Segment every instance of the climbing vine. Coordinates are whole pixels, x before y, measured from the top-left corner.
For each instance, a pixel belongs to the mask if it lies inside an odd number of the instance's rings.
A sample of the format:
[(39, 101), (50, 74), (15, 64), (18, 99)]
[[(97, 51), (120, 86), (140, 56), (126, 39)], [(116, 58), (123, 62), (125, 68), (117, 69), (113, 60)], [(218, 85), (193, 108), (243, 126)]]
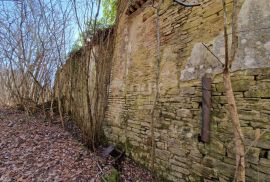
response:
[(154, 97), (153, 106), (151, 110), (151, 126), (150, 124), (151, 130), (151, 167), (152, 171), (154, 170), (155, 156), (155, 147), (156, 149), (155, 136), (154, 132), (155, 130), (155, 120), (156, 122), (159, 116), (158, 108), (158, 104), (160, 95), (159, 90), (160, 90), (159, 86), (160, 80), (160, 63), (161, 59), (160, 48), (160, 13), (161, 5), (163, 2), (163, 0), (160, 0), (156, 5), (154, 1), (153, 2), (152, 7), (155, 8), (156, 12), (156, 65), (155, 86), (156, 89), (155, 90)]

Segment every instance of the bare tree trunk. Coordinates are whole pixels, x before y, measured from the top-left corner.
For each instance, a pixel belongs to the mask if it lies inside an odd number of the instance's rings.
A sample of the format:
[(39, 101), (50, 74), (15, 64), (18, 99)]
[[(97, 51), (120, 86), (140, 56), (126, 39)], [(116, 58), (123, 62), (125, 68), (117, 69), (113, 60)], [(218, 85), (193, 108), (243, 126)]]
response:
[(58, 80), (58, 84), (57, 82), (58, 86), (58, 97), (57, 95), (58, 102), (57, 100), (58, 104), (58, 109), (61, 121), (62, 126), (64, 129), (64, 121), (62, 111), (61, 95), (60, 87), (61, 89), (60, 85), (61, 79), (59, 76)]
[(231, 82), (230, 74), (228, 70), (224, 70), (223, 75), (224, 85), (228, 103), (229, 111), (231, 116), (235, 141), (236, 155), (236, 180), (239, 182), (244, 182), (245, 180), (245, 152), (245, 148), (243, 140), (243, 132), (242, 134), (239, 118), (236, 104)]
[(49, 122), (51, 125), (54, 115), (53, 107), (54, 103), (54, 95), (52, 90), (50, 93), (51, 94), (50, 97), (51, 95), (50, 100), (51, 98), (50, 103), (51, 101), (50, 106), (50, 122)]
[(238, 45), (238, 38), (236, 34), (237, 29), (237, 25), (238, 9), (239, 8), (237, 0), (233, 0), (232, 26), (232, 39), (231, 56), (229, 60), (229, 56), (228, 36), (227, 29), (227, 13), (225, 0), (222, 0), (223, 7), (224, 13), (224, 31), (225, 53), (225, 62), (223, 74), (223, 78), (225, 90), (226, 93), (229, 110), (231, 117), (233, 128), (235, 142), (236, 158), (236, 165), (235, 180), (239, 182), (245, 182), (245, 154), (244, 137), (242, 132), (239, 118), (235, 99), (231, 82), (230, 72), (229, 69), (231, 65), (235, 58), (236, 52)]
[(42, 88), (41, 92), (42, 96), (41, 94), (42, 98), (42, 99), (41, 103), (42, 101), (41, 105), (42, 103), (42, 108), (44, 119), (45, 122), (46, 118), (46, 114), (45, 101), (45, 90), (46, 92), (45, 88)]
[(18, 104), (23, 107), (28, 115), (31, 111), (35, 111), (40, 104), (42, 104), (43, 113), (45, 118), (45, 109), (44, 105), (47, 98), (46, 94), (52, 90), (51, 85), (47, 83), (54, 78), (55, 68), (66, 56), (65, 44), (67, 44), (64, 35), (66, 36), (67, 22), (71, 21), (70, 16), (71, 10), (69, 6), (63, 5), (56, 0), (49, 0), (45, 2), (40, 0), (36, 1), (30, 0), (19, 3), (12, 2), (7, 6), (2, 3), (0, 5), (0, 10), (2, 13), (0, 19), (1, 25), (0, 30), (0, 34), (3, 35), (0, 44), (0, 51), (3, 55), (4, 64), (2, 64), (8, 72), (7, 77), (7, 82), (5, 87), (10, 91), (10, 100), (12, 100), (14, 104)]

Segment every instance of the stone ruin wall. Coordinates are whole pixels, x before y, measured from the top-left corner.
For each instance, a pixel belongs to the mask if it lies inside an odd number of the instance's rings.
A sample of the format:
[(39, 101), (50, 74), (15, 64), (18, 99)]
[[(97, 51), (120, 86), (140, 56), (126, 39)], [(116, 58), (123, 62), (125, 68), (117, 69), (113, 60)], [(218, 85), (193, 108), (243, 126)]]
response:
[[(97, 121), (103, 121), (105, 116), (105, 111), (107, 107), (108, 94), (112, 60), (111, 58), (113, 49), (112, 43), (113, 41), (113, 29), (106, 29), (103, 31), (99, 32), (97, 38), (82, 49), (71, 54), (67, 61), (57, 73), (55, 85), (55, 99), (58, 99), (58, 95), (60, 97), (64, 115), (65, 114), (69, 114), (73, 120), (74, 119), (81, 130), (84, 137), (85, 142), (89, 142), (92, 124), (90, 123)], [(91, 106), (92, 114), (90, 117), (90, 108)], [(89, 94), (89, 102), (87, 100)]]
[[(224, 62), (223, 13), (220, 0), (203, 0), (202, 6), (191, 8), (185, 8), (172, 2), (172, 0), (164, 0), (161, 11), (160, 21), (161, 39), (161, 58), (160, 99), (158, 104), (161, 110), (155, 123), (155, 132), (156, 150), (155, 169), (158, 174), (171, 181), (232, 181), (235, 173), (235, 159), (232, 126), (230, 121), (221, 73), (222, 69), (221, 65), (206, 49), (201, 43), (206, 43), (219, 58)], [(150, 129), (151, 113), (155, 93), (156, 35), (155, 10), (146, 2), (143, 6), (129, 16), (124, 11), (120, 11), (119, 20), (117, 25), (111, 75), (109, 101), (104, 128), (105, 133), (109, 141), (125, 148), (128, 155), (144, 166), (150, 169), (151, 133)], [(245, 138), (246, 148), (250, 145), (260, 133), (270, 126), (270, 10), (270, 0), (244, 0), (239, 15), (239, 46), (236, 60), (232, 66), (232, 82), (238, 108), (241, 125)], [(266, 131), (255, 145), (251, 147), (246, 157), (247, 163), (247, 181), (268, 181), (270, 177), (270, 132)], [(201, 105), (202, 101), (201, 78), (206, 73), (213, 76), (212, 91), (211, 126), (210, 143), (203, 143), (198, 140), (201, 128)], [(227, 0), (227, 7), (230, 15), (232, 10), (232, 0)]]
[[(220, 0), (202, 0), (202, 6), (191, 8), (185, 8), (168, 0), (164, 0), (161, 10), (160, 20), (161, 50), (160, 98), (158, 103), (159, 111), (156, 115), (154, 130), (156, 144), (155, 153), (155, 170), (157, 174), (170, 181), (233, 181), (235, 169), (235, 158), (232, 127), (229, 117), (225, 94), (221, 75), (222, 67), (202, 44), (206, 43), (215, 54), (224, 62), (223, 13)], [(110, 143), (114, 143), (126, 150), (127, 154), (140, 164), (150, 169), (151, 135), (151, 110), (153, 106), (155, 87), (156, 59), (156, 17), (155, 12), (148, 0), (141, 8), (129, 15), (125, 14), (127, 7), (127, 1), (122, 0), (119, 7), (118, 20), (115, 30), (115, 39), (113, 44), (111, 39), (105, 44), (112, 48), (109, 52), (109, 56), (102, 58), (100, 62), (102, 66), (97, 67), (95, 60), (89, 48), (84, 52), (79, 52), (68, 59), (66, 64), (58, 71), (55, 89), (57, 95), (59, 89), (64, 110), (71, 114), (86, 135), (90, 127), (87, 102), (87, 85), (93, 102), (97, 102), (99, 116), (103, 121), (105, 109), (106, 113), (103, 129), (106, 136)], [(246, 146), (250, 145), (260, 133), (264, 132), (270, 125), (270, 10), (270, 0), (242, 0), (243, 4), (239, 16), (239, 46), (236, 59), (232, 66), (232, 82), (238, 108), (242, 129), (244, 133)], [(266, 131), (255, 145), (251, 147), (246, 157), (247, 163), (247, 181), (268, 181), (270, 177), (270, 132)], [(202, 100), (201, 77), (206, 74), (211, 75), (213, 79), (212, 88), (211, 132), (209, 144), (200, 142), (199, 135), (201, 130)], [(98, 55), (106, 55), (107, 50), (96, 45), (94, 49)], [(230, 15), (232, 10), (232, 0), (227, 0), (227, 7)], [(103, 92), (95, 92), (95, 86), (98, 79), (99, 88)], [(96, 78), (97, 68), (101, 74)], [(86, 78), (87, 73), (90, 77), (88, 84)], [(88, 65), (90, 72), (85, 71)], [(107, 103), (107, 92), (110, 96)]]

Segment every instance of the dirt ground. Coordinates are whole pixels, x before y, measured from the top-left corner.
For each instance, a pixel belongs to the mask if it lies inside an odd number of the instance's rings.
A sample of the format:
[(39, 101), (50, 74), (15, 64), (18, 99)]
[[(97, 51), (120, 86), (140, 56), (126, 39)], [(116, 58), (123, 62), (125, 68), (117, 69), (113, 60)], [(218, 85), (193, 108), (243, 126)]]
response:
[[(101, 181), (101, 172), (106, 173), (112, 169), (112, 166), (105, 161), (99, 154), (92, 152), (74, 137), (73, 134), (62, 128), (60, 124), (51, 124), (43, 121), (41, 116), (35, 116), (28, 117), (21, 111), (13, 109), (1, 108), (0, 111), (0, 181), (6, 182), (11, 181), (62, 181), (66, 182), (71, 181), (88, 181), (92, 182), (97, 181)], [(139, 167), (129, 159), (125, 159), (121, 165), (120, 177), (121, 181), (158, 181), (147, 171)]]

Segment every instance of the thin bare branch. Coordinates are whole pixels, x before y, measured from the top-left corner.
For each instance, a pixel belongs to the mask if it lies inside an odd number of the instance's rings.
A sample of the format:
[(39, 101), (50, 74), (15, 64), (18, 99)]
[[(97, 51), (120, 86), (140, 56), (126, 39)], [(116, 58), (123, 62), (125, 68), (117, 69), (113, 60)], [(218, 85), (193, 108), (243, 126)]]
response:
[(206, 44), (202, 43), (203, 46), (214, 56), (219, 63), (221, 63), (222, 66), (224, 66), (224, 63), (217, 57), (219, 56), (216, 56), (213, 52)]

